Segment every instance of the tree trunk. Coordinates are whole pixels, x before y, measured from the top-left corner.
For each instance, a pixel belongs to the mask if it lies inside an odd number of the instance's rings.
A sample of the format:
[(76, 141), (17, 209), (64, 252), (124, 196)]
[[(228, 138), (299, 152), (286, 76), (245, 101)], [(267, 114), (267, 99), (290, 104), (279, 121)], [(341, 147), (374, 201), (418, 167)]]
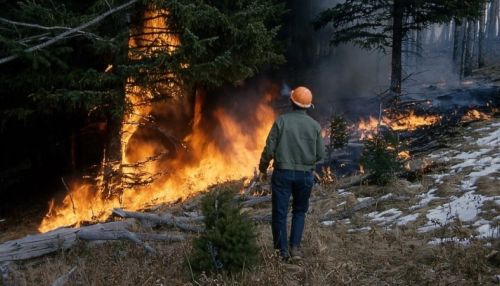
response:
[(473, 35), (475, 22), (473, 21), (469, 21), (467, 25), (467, 29), (465, 33), (464, 44), (465, 51), (464, 56), (464, 68), (463, 73), (464, 77), (470, 76), (472, 72), (472, 58), (473, 50), (472, 52), (473, 46), (474, 37)]
[[(121, 132), (123, 116), (117, 117), (119, 116), (108, 115), (108, 135), (105, 153), (104, 154), (103, 184), (102, 189), (104, 197), (108, 199), (114, 196), (121, 196), (123, 190), (122, 185), (122, 170), (121, 166), (122, 158), (122, 151)], [(125, 90), (124, 95), (125, 97)]]
[(491, 0), (490, 7), (488, 13), (488, 23), (486, 24), (487, 28), (487, 47), (488, 57), (494, 57), (495, 51), (495, 44), (497, 33), (497, 27), (496, 29), (498, 17), (499, 16), (500, 0)]
[(453, 21), (454, 36), (453, 34), (453, 54), (452, 59), (454, 64), (455, 70), (458, 65), (459, 46), (460, 28), (460, 27), (457, 20), (455, 18)]
[(461, 33), (462, 32), (461, 52), (460, 63), (460, 78), (461, 80), (464, 76), (465, 66), (466, 53), (468, 36), (467, 29), (468, 24), (465, 20), (464, 23)]
[(479, 21), (478, 50), (478, 68), (482, 68), (485, 64), (484, 59), (484, 48), (485, 28), (485, 16), (486, 10), (485, 12), (486, 7), (486, 3), (483, 4), (482, 14)]
[(422, 56), (423, 50), (423, 32), (419, 26), (416, 36), (415, 55), (415, 63), (416, 67), (415, 69), (418, 73), (420, 70), (420, 68), (422, 64), (422, 62), (423, 54)]
[(395, 0), (393, 6), (393, 24), (392, 47), (392, 60), (391, 81), (390, 90), (392, 94), (393, 99), (398, 99), (401, 94), (402, 76), (402, 42), (404, 34), (403, 27), (403, 0)]

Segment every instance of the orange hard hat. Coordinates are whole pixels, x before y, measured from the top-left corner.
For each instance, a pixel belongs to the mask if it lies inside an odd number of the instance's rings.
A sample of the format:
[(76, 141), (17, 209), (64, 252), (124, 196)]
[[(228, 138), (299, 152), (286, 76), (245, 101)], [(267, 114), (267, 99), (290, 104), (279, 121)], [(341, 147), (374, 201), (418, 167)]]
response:
[(293, 103), (302, 108), (307, 108), (311, 107), (312, 103), (312, 95), (311, 91), (307, 88), (302, 86), (300, 86), (292, 90), (290, 99)]

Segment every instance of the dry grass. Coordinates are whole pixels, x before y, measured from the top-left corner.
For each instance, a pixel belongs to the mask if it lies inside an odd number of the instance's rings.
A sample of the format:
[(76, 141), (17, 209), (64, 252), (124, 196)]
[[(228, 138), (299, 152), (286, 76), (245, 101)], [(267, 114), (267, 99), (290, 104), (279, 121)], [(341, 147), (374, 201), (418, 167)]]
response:
[[(474, 229), (456, 220), (427, 233), (418, 233), (418, 228), (428, 222), (425, 215), (420, 215), (414, 222), (390, 229), (373, 223), (363, 214), (394, 208), (405, 211), (420, 200), (418, 195), (427, 192), (432, 188), (438, 187), (437, 198), (417, 211), (423, 214), (430, 209), (447, 201), (451, 195), (456, 195), (460, 184), (467, 174), (467, 170), (444, 178), (443, 183), (436, 186), (435, 179), (422, 173), (419, 182), (410, 183), (402, 179), (384, 187), (362, 185), (350, 188), (351, 196), (340, 195), (329, 185), (317, 186), (313, 194), (311, 210), (307, 217), (303, 246), (306, 257), (301, 262), (283, 263), (273, 251), (270, 224), (258, 224), (259, 263), (251, 270), (237, 275), (217, 274), (193, 276), (186, 261), (191, 248), (192, 235), (185, 243), (150, 243), (159, 252), (151, 256), (140, 247), (127, 242), (117, 242), (95, 245), (83, 243), (67, 251), (24, 262), (12, 263), (10, 267), (10, 281), (17, 285), (49, 285), (57, 278), (73, 267), (78, 266), (68, 285), (245, 285), (251, 286), (264, 285), (465, 285), (493, 285), (499, 282), (495, 275), (500, 274), (500, 241), (471, 239)], [(325, 226), (317, 222), (328, 212), (338, 212), (357, 203), (357, 197), (379, 197), (389, 193), (409, 197), (408, 201), (383, 202), (353, 215), (349, 221), (337, 221), (333, 226)], [(490, 197), (498, 194), (498, 173), (477, 180), (477, 193)], [(481, 217), (492, 221), (492, 227), (500, 225), (500, 208), (495, 201), (486, 201), (481, 210)], [(466, 246), (456, 243), (432, 245), (427, 242), (434, 238), (447, 238), (451, 237), (469, 242)], [(244, 210), (251, 214), (270, 214), (270, 204), (263, 204)], [(447, 173), (452, 162), (433, 164), (432, 173)], [(157, 208), (158, 212), (183, 213), (178, 205)], [(9, 229), (19, 238), (25, 230)], [(1, 233), (0, 241), (10, 239), (12, 235)], [(363, 232), (351, 230), (369, 226), (371, 230)], [(195, 207), (199, 198), (194, 197), (190, 204)], [(155, 229), (156, 232), (173, 231), (168, 229)], [(465, 142), (461, 141), (465, 148), (469, 148)]]
[[(306, 258), (300, 262), (288, 263), (280, 261), (272, 249), (270, 224), (259, 224), (258, 229), (258, 243), (260, 247), (260, 263), (251, 271), (232, 276), (224, 274), (202, 275), (193, 279), (186, 258), (190, 250), (190, 241), (179, 243), (151, 243), (159, 252), (154, 255), (148, 254), (141, 248), (127, 242), (117, 242), (91, 246), (83, 243), (70, 250), (41, 258), (10, 265), (10, 278), (17, 285), (49, 285), (58, 277), (77, 265), (69, 285), (270, 285), (467, 285), (493, 283), (492, 276), (500, 273), (500, 269), (490, 263), (486, 257), (492, 249), (484, 246), (485, 241), (474, 241), (467, 247), (456, 244), (433, 246), (427, 244), (428, 235), (419, 234), (412, 224), (391, 230), (374, 225), (369, 232), (349, 232), (350, 228), (359, 227), (368, 223), (360, 213), (351, 219), (351, 224), (338, 223), (334, 226), (327, 227), (319, 224), (318, 219), (329, 209), (346, 199), (332, 191), (323, 190), (315, 200), (312, 211), (308, 216), (303, 245)], [(452, 235), (457, 236), (463, 227), (453, 223), (440, 232), (433, 232), (434, 237)], [(269, 204), (257, 207), (257, 212), (269, 212)], [(381, 194), (387, 192), (370, 188), (366, 191)]]

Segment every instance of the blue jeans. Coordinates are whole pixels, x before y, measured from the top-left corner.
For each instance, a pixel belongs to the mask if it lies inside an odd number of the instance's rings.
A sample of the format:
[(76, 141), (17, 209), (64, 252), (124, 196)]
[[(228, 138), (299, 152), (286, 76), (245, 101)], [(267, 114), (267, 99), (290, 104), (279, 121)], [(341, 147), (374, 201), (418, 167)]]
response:
[[(311, 191), (313, 184), (313, 176), (311, 171), (299, 171), (279, 169), (275, 169), (273, 173), (271, 181), (272, 185), (272, 228), (274, 247), (280, 250), (281, 256), (288, 257), (288, 245), (292, 247), (299, 247), (302, 239), (305, 219), (305, 215), (308, 210)], [(290, 238), (289, 245), (287, 240), (287, 219), (289, 203), (289, 199), (291, 194), (293, 198), (292, 209), (292, 221)]]

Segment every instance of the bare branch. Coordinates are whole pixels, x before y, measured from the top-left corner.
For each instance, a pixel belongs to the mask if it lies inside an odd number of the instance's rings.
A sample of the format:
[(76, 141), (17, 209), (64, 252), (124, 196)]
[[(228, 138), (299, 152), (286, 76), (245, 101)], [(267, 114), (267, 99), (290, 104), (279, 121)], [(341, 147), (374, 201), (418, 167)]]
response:
[[(71, 35), (79, 32), (88, 27), (96, 24), (104, 19), (110, 15), (126, 8), (137, 2), (139, 0), (132, 0), (112, 9), (89, 21), (79, 26), (66, 31), (62, 33), (47, 41), (24, 50), (24, 52), (31, 52), (45, 48), (61, 40), (66, 38)], [(0, 59), (0, 64), (6, 63), (18, 58), (20, 55), (13, 55)]]
[(77, 268), (77, 266), (74, 266), (73, 268), (66, 273), (61, 276), (54, 281), (51, 285), (54, 286), (62, 286), (66, 284), (69, 281), (70, 277), (72, 274)]
[(45, 30), (70, 30), (72, 29), (68, 27), (58, 26), (44, 26), (37, 24), (28, 23), (24, 22), (20, 22), (11, 20), (1, 17), (0, 18), (0, 22), (2, 22), (13, 25), (14, 26), (19, 26), (33, 28)]

